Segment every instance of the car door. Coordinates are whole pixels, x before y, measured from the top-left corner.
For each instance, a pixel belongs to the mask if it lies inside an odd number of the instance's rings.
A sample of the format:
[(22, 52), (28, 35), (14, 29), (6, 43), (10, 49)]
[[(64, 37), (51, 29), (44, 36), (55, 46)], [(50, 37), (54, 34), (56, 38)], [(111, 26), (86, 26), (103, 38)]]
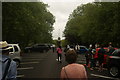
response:
[(18, 45), (9, 45), (13, 47), (14, 48), (10, 49), (9, 56), (13, 59), (20, 59), (20, 51), (21, 51)]
[(20, 58), (20, 49), (18, 45), (14, 45), (13, 48), (14, 46), (14, 50), (15, 52), (14, 51), (15, 58)]

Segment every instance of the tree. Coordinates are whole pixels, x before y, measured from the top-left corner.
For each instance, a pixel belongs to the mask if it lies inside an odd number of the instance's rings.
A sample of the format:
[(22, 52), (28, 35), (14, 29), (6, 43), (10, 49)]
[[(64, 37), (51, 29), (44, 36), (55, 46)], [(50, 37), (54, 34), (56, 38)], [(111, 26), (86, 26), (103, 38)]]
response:
[(120, 39), (117, 37), (120, 33), (120, 32), (118, 32), (120, 26), (119, 23), (120, 20), (118, 20), (120, 16), (120, 2), (115, 3), (113, 2), (109, 3), (111, 2), (98, 2), (94, 3), (90, 3), (79, 6), (74, 10), (72, 14), (70, 14), (69, 19), (66, 25), (64, 33), (67, 41), (71, 43), (87, 44), (87, 45), (92, 43), (93, 44), (98, 43), (107, 45), (105, 44), (108, 44), (109, 42), (113, 42), (115, 46), (120, 45)]
[(43, 3), (44, 2), (5, 2), (2, 4), (2, 8), (3, 12), (2, 10), (3, 18), (2, 22), (3, 30), (2, 28), (3, 32), (3, 40), (7, 40), (10, 43), (18, 43), (23, 47), (27, 46), (31, 44), (40, 43), (48, 43), (52, 42), (52, 33), (51, 33), (53, 29), (53, 23), (55, 22), (55, 18), (54, 17), (47, 9), (48, 5)]

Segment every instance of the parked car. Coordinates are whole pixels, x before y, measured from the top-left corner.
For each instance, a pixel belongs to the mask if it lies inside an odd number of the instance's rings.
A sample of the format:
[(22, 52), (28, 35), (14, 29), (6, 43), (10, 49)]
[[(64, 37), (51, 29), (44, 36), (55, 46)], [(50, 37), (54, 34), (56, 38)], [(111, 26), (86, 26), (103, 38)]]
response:
[(116, 49), (112, 54), (112, 55), (108, 57), (107, 63), (107, 67), (110, 75), (114, 77), (120, 76), (120, 49)]
[(10, 58), (14, 60), (16, 62), (17, 66), (17, 68), (20, 64), (21, 60), (21, 55), (20, 57), (21, 50), (18, 44), (7, 44), (11, 47), (12, 47), (10, 50), (9, 54)]
[(46, 44), (36, 44), (30, 47), (27, 47), (25, 48), (25, 52), (47, 52), (49, 50), (49, 46)]
[(87, 52), (89, 50), (85, 47), (87, 46), (80, 46), (80, 48), (78, 52), (79, 54), (83, 54)]

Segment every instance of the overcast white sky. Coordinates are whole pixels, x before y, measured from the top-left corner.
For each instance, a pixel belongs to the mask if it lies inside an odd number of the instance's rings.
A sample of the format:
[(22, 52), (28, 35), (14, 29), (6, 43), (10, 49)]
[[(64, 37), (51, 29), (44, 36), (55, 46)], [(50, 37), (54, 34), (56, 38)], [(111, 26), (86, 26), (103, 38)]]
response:
[(63, 38), (62, 35), (63, 37), (63, 32), (65, 28), (65, 26), (67, 22), (69, 16), (72, 12), (73, 10), (77, 8), (77, 6), (81, 5), (82, 4), (89, 3), (87, 2), (92, 2), (95, 0), (39, 0), (41, 1), (48, 4), (50, 7), (48, 9), (55, 17), (56, 22), (55, 22), (53, 26), (54, 28), (53, 35), (53, 39), (58, 39), (56, 38), (61, 37), (63, 40)]

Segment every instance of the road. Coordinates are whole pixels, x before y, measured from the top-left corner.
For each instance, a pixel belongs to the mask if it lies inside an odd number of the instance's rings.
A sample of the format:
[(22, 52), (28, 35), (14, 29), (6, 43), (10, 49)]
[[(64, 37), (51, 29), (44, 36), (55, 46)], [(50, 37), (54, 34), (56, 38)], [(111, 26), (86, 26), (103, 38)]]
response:
[[(22, 60), (21, 65), (18, 69), (18, 77), (17, 75), (18, 80), (34, 80), (38, 79), (36, 80), (47, 79), (59, 79), (60, 75), (60, 72), (63, 66), (67, 65), (67, 61), (66, 63), (64, 55), (62, 57), (62, 63), (57, 62), (57, 54), (52, 52), (51, 50), (46, 53), (41, 53), (37, 52), (31, 53), (24, 53), (22, 57)], [(88, 76), (88, 79), (93, 80), (91, 79), (104, 80), (120, 80), (119, 78), (116, 78), (110, 77), (107, 71), (108, 70), (105, 70), (101, 72), (100, 73), (97, 69), (93, 71), (89, 71), (91, 70), (88, 68), (86, 68)], [(81, 64), (85, 64), (85, 59), (84, 55), (78, 55), (77, 63)]]

